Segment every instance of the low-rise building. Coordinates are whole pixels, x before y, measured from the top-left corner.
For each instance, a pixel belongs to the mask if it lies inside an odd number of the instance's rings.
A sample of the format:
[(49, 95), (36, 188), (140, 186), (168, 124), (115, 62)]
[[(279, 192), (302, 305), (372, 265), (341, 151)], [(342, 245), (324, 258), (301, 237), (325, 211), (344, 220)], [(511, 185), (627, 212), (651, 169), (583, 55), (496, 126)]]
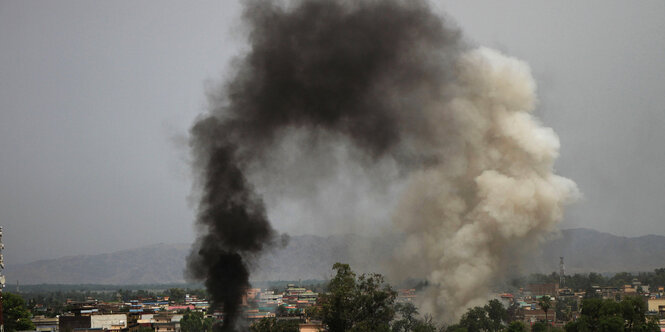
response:
[(127, 314), (104, 314), (102, 315), (90, 315), (90, 328), (100, 328), (104, 330), (115, 331), (119, 331), (127, 327)]
[(32, 321), (35, 326), (35, 331), (44, 332), (53, 332), (58, 331), (59, 319), (57, 317), (36, 316), (32, 318)]
[(546, 284), (529, 284), (527, 287), (527, 291), (531, 293), (532, 295), (537, 296), (541, 296), (546, 295), (553, 296), (557, 295), (559, 287), (558, 283), (548, 283)]
[(665, 312), (665, 298), (651, 298), (653, 299), (648, 299), (648, 311), (660, 313), (661, 312)]
[(556, 321), (556, 313), (554, 309), (550, 308), (547, 312), (547, 316), (544, 310), (539, 309), (533, 310), (523, 310), (523, 319), (524, 323), (528, 326), (532, 325), (539, 321), (543, 321), (547, 320), (550, 324)]
[(64, 332), (70, 332), (76, 329), (83, 329), (91, 327), (91, 321), (90, 316), (72, 315), (59, 315), (59, 321), (58, 325), (59, 327), (59, 331)]
[(180, 320), (182, 319), (183, 315), (168, 313), (161, 313), (153, 315), (152, 319), (153, 321), (152, 326), (156, 332), (180, 332)]

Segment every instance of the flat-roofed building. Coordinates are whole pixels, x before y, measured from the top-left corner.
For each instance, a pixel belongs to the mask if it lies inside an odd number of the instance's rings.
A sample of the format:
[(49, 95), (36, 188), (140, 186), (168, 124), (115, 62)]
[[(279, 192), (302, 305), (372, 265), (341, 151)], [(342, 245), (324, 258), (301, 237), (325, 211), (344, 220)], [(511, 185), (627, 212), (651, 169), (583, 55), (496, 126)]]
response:
[(127, 314), (104, 314), (102, 315), (90, 315), (90, 327), (94, 329), (95, 328), (100, 328), (106, 330), (115, 330), (119, 331), (127, 327)]
[(661, 311), (661, 307), (665, 309), (665, 298), (656, 298), (654, 299), (648, 299), (648, 311), (653, 312), (659, 312)]
[(35, 330), (41, 332), (51, 332), (58, 331), (59, 319), (57, 317), (36, 316), (32, 318), (32, 321), (35, 326)]

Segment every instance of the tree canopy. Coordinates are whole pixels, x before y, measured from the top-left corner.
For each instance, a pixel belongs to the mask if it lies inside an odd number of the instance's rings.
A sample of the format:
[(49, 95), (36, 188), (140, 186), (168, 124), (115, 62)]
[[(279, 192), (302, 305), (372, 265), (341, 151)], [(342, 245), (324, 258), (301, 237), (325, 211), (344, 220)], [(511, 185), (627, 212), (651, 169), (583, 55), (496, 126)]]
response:
[(508, 313), (506, 309), (500, 301), (494, 299), (489, 301), (484, 307), (477, 306), (469, 309), (461, 318), (458, 324), (452, 325), (448, 327), (447, 331), (489, 332), (494, 332), (503, 330), (508, 320)]
[(337, 273), (328, 286), (328, 293), (321, 295), (322, 310), (321, 314), (324, 322), (328, 327), (330, 332), (355, 331), (389, 331), (391, 322), (395, 314), (394, 304), (397, 294), (384, 280), (380, 274), (363, 274), (358, 278), (348, 264), (337, 263), (332, 267)]
[[(564, 286), (576, 290), (586, 290), (590, 289), (594, 286), (604, 285), (605, 286), (620, 287), (627, 284), (631, 284), (635, 279), (643, 285), (649, 285), (650, 289), (654, 289), (665, 286), (665, 268), (659, 268), (651, 272), (643, 272), (635, 274), (627, 272), (620, 272), (615, 274), (611, 277), (606, 277), (598, 273), (579, 274), (567, 275), (564, 276)], [(527, 277), (516, 278), (511, 281), (511, 286), (518, 288), (526, 285), (530, 283), (558, 283), (560, 279), (559, 273), (553, 272), (549, 275), (543, 274), (533, 274)]]
[(566, 324), (565, 329), (568, 332), (597, 331), (605, 332), (613, 332), (660, 331), (657, 323), (652, 320), (646, 318), (647, 306), (644, 300), (638, 296), (624, 298), (621, 302), (593, 298), (583, 299), (580, 318), (573, 322)]
[(299, 331), (299, 320), (279, 320), (275, 318), (264, 318), (250, 326), (250, 332), (297, 332)]
[(426, 315), (424, 319), (418, 319), (418, 310), (414, 304), (406, 302), (408, 303), (397, 303), (395, 306), (395, 310), (399, 319), (395, 319), (392, 324), (392, 332), (434, 332), (437, 330), (436, 326), (432, 321), (432, 316)]
[(544, 312), (545, 314), (546, 319), (544, 320), (547, 322), (549, 321), (548, 312), (552, 305), (551, 300), (549, 296), (545, 295), (546, 296), (541, 297), (539, 301), (538, 300), (538, 304)]
[(4, 327), (5, 331), (10, 332), (24, 330), (34, 330), (35, 327), (31, 320), (31, 314), (28, 309), (27, 310), (25, 300), (20, 296), (12, 293), (4, 292), (2, 294), (2, 311), (4, 322)]
[(508, 326), (506, 331), (509, 332), (526, 332), (527, 330), (525, 324), (521, 321), (512, 321)]
[(183, 317), (180, 322), (181, 330), (183, 332), (211, 332), (213, 327), (214, 319), (210, 317), (205, 318), (202, 312), (192, 311), (188, 311)]
[(180, 304), (180, 303), (184, 303), (186, 294), (184, 289), (179, 288), (169, 288), (166, 293), (169, 297), (169, 300)]

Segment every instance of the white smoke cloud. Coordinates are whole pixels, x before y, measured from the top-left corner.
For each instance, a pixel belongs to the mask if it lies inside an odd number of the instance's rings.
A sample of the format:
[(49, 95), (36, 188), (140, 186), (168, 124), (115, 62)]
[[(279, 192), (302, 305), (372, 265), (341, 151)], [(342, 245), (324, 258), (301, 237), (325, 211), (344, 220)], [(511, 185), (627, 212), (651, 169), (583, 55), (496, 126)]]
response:
[(573, 181), (553, 173), (553, 164), (558, 155), (559, 141), (553, 130), (543, 126), (531, 113), (536, 104), (536, 85), (527, 64), (487, 48), (478, 48), (462, 55), (456, 65), (457, 77), (444, 89), (454, 92), (452, 98), (440, 103), (434, 102), (428, 109), (431, 128), (426, 131), (434, 136), (430, 141), (440, 142), (441, 162), (411, 174), (394, 216), (395, 225), (406, 234), (406, 241), (397, 251), (396, 272), (403, 277), (426, 277), (430, 285), (423, 299), (423, 310), (439, 314), (449, 321), (458, 318), (468, 308), (486, 301), (491, 282), (503, 274), (516, 255), (534, 246), (545, 236), (554, 230), (563, 217), (563, 208), (580, 194)]

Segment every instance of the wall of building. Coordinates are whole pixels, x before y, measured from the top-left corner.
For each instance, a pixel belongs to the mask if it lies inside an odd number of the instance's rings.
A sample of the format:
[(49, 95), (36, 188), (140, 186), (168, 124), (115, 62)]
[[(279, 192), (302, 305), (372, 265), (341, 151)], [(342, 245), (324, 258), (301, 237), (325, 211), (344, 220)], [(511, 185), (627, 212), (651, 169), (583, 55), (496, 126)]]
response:
[(61, 315), (59, 318), (59, 330), (62, 332), (69, 332), (75, 329), (80, 328), (90, 328), (91, 321), (90, 316), (65, 316)]
[(119, 326), (123, 327), (127, 327), (127, 318), (126, 314), (107, 314), (103, 315), (94, 315), (90, 316), (91, 328), (111, 329)]
[(665, 306), (665, 299), (649, 299), (648, 302), (648, 310), (650, 311), (654, 311), (658, 312), (659, 310), (659, 306)]

